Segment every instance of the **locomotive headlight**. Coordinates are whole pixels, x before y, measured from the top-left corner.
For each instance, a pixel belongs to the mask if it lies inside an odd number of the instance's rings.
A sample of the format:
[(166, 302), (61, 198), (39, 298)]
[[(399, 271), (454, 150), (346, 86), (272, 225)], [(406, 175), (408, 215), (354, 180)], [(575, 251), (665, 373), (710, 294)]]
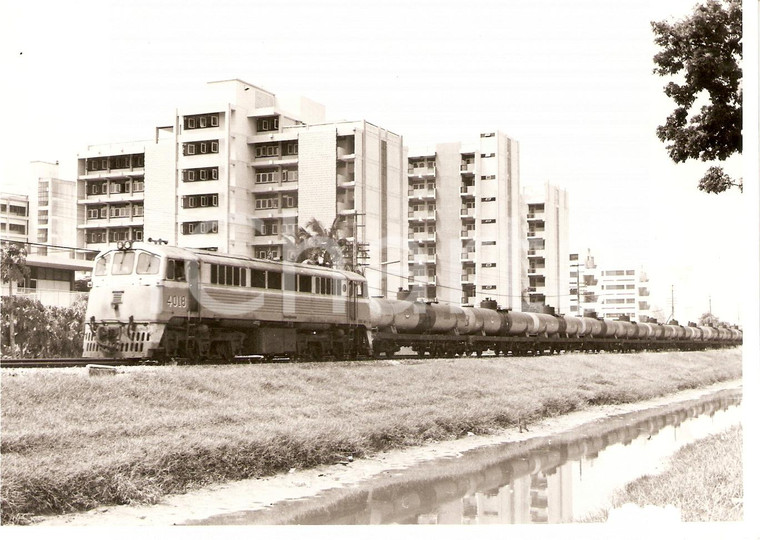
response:
[(124, 243), (123, 241), (119, 241), (117, 244), (117, 249), (120, 250), (124, 250)]

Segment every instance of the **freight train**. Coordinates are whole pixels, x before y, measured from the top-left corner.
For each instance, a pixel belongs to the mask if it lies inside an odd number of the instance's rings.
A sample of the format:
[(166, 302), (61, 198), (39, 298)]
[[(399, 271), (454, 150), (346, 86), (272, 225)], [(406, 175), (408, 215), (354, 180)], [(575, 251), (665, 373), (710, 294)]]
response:
[(419, 302), (402, 290), (396, 299), (369, 298), (366, 280), (361, 274), (308, 264), (280, 262), (158, 244), (125, 242), (104, 251), (95, 258), (86, 319), (83, 357), (132, 359), (136, 361), (216, 362), (251, 355), (265, 359), (350, 359), (393, 356), (401, 351), (437, 357), (480, 355), (488, 351), (505, 355), (542, 354), (569, 351), (689, 350), (734, 346), (742, 342), (742, 332), (736, 328), (601, 320), (594, 317), (578, 317), (500, 310), (494, 301), (485, 301), (478, 307)]

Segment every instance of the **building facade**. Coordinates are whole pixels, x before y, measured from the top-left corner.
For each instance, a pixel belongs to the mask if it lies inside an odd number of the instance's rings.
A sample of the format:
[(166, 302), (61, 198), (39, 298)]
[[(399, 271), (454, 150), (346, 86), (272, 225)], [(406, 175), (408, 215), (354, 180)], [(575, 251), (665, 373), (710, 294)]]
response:
[(525, 214), (522, 209), (519, 178), (519, 147), (517, 142), (500, 132), (484, 132), (475, 144), (452, 143), (438, 144), (433, 151), (412, 153), (408, 158), (408, 267), (409, 285), (424, 299), (454, 304), (477, 304), (488, 297), (495, 300), (504, 308), (521, 309), (522, 292), (527, 286), (527, 272), (525, 262)]
[(404, 255), (402, 215), (405, 203), (402, 137), (365, 121), (330, 123), (324, 121), (324, 107), (309, 100), (283, 98), (238, 79), (208, 83), (204, 99), (175, 109), (173, 124), (157, 128), (154, 141), (89, 148), (79, 158), (80, 245), (97, 249), (121, 240), (163, 239), (174, 245), (280, 260), (297, 253), (299, 230), (316, 218), (326, 229), (335, 224), (337, 235), (350, 245), (351, 265), (360, 264), (365, 268), (371, 294), (385, 295), (401, 286), (403, 278), (382, 270)]
[(649, 301), (648, 275), (641, 269), (625, 265), (614, 266), (610, 265), (597, 265), (590, 253), (581, 262), (576, 254), (569, 255), (571, 268), (570, 277), (571, 314), (576, 314), (590, 311), (595, 312), (598, 317), (615, 320), (626, 319), (636, 322), (645, 322), (652, 316)]
[(30, 224), (29, 223), (29, 198), (27, 195), (4, 193), (0, 193), (0, 238), (5, 241), (16, 242), (27, 242)]
[[(145, 157), (147, 141), (87, 146), (86, 150), (78, 155), (77, 186), (77, 246), (97, 251), (120, 241), (142, 241), (144, 237), (146, 169)], [(153, 219), (173, 220), (172, 212), (164, 210)]]
[(33, 191), (29, 199), (29, 217), (30, 227), (28, 239), (30, 243), (29, 253), (59, 258), (84, 258), (84, 253), (70, 249), (77, 247), (77, 182), (59, 177), (59, 164), (39, 161), (33, 161), (31, 165), (32, 177), (36, 183), (36, 191)]
[(570, 301), (568, 293), (569, 283), (569, 258), (568, 240), (569, 212), (567, 195), (564, 190), (547, 183), (542, 185), (526, 186), (523, 193), (527, 208), (528, 276), (528, 304), (536, 306), (550, 306), (558, 313), (569, 313)]

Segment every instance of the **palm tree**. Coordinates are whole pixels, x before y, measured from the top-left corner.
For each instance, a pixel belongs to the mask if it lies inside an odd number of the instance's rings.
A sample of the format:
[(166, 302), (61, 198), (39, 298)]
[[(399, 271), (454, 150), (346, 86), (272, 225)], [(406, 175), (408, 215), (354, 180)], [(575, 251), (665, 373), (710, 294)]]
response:
[(26, 263), (26, 250), (22, 247), (16, 244), (10, 244), (0, 249), (0, 271), (2, 282), (9, 284), (9, 306), (8, 310), (9, 316), (9, 343), (11, 356), (15, 356), (15, 337), (13, 284), (26, 278), (29, 274), (30, 270)]
[(353, 270), (351, 244), (343, 237), (341, 216), (336, 216), (329, 228), (325, 228), (323, 224), (316, 218), (310, 218), (305, 228), (300, 226), (296, 236), (284, 235), (287, 241), (285, 252), (289, 255), (284, 258), (296, 262), (303, 262), (347, 270)]

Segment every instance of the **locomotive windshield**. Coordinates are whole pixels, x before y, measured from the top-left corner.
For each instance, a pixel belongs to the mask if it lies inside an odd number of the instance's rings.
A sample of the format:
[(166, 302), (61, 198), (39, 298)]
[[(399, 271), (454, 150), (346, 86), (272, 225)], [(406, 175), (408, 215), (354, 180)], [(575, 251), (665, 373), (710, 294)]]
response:
[(119, 251), (114, 254), (111, 271), (111, 275), (127, 275), (132, 273), (134, 267), (135, 255), (134, 251)]
[(108, 263), (111, 255), (107, 254), (96, 260), (94, 271), (94, 276), (102, 276), (107, 274)]
[(158, 274), (160, 262), (160, 257), (149, 253), (140, 253), (138, 256), (136, 271), (137, 274)]

